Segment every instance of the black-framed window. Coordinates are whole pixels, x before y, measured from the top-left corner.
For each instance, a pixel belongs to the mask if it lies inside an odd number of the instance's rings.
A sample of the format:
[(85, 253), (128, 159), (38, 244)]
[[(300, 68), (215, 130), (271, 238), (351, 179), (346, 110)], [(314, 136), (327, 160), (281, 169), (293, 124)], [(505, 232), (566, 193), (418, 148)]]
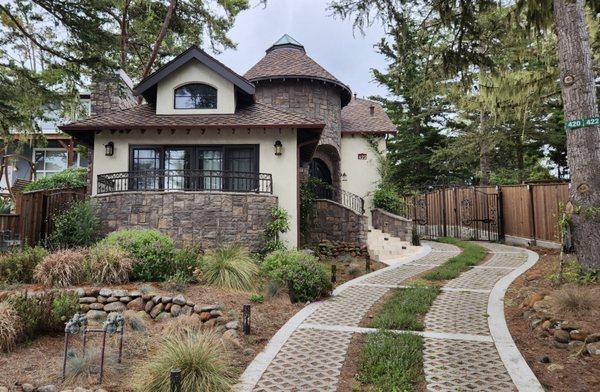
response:
[[(130, 146), (130, 168), (133, 178), (131, 185), (133, 189), (204, 190), (250, 191), (258, 186), (259, 158), (259, 145), (196, 145), (190, 146), (152, 145)], [(139, 171), (156, 170), (158, 174), (140, 175)]]
[(175, 89), (174, 96), (174, 109), (217, 109), (217, 89), (209, 85), (198, 83), (191, 83), (193, 84), (188, 84)]

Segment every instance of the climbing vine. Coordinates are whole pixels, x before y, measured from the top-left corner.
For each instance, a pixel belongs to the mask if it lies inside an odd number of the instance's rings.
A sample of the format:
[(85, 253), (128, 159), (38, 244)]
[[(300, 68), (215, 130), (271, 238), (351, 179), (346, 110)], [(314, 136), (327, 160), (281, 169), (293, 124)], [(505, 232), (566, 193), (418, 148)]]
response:
[(288, 231), (290, 224), (290, 219), (289, 214), (284, 208), (276, 207), (271, 210), (271, 221), (265, 226), (264, 234), (266, 241), (265, 248), (263, 252), (265, 254), (278, 250), (285, 249), (285, 244), (280, 240), (280, 235)]

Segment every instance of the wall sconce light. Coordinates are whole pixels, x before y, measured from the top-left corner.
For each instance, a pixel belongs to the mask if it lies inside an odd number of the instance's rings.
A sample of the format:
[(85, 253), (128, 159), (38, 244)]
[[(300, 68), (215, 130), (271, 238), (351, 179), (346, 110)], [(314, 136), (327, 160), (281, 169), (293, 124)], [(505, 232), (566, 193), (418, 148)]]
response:
[(108, 156), (113, 156), (114, 154), (114, 143), (111, 141), (112, 142), (108, 142), (105, 146), (105, 155)]
[(274, 152), (276, 156), (280, 156), (282, 155), (283, 147), (281, 141), (277, 140), (274, 144)]
[(342, 181), (346, 181), (348, 180), (347, 175), (345, 172), (343, 174), (342, 172), (341, 179)]

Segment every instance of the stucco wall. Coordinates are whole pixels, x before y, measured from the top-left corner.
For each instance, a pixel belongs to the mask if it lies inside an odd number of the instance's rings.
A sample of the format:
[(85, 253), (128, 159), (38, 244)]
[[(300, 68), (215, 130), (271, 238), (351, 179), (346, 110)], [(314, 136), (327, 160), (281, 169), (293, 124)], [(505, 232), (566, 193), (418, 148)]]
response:
[[(138, 130), (134, 130), (129, 133), (112, 133), (108, 131), (103, 131), (96, 135), (94, 145), (94, 167), (92, 192), (95, 196), (97, 189), (97, 174), (129, 171), (129, 145), (169, 144), (174, 145), (204, 145), (227, 144), (259, 144), (259, 172), (272, 174), (273, 182), (273, 194), (278, 197), (279, 206), (287, 210), (291, 218), (290, 230), (281, 237), (289, 247), (297, 247), (297, 157), (296, 152), (297, 142), (295, 129), (282, 129), (281, 131), (273, 129), (263, 130), (256, 130), (238, 129), (234, 131), (230, 128), (219, 131), (208, 129), (203, 135), (199, 129), (191, 130), (189, 136), (185, 130), (177, 130), (172, 134), (170, 130), (163, 130), (160, 134), (155, 130), (148, 130), (144, 133)], [(110, 157), (104, 155), (104, 145), (110, 141), (115, 144), (114, 155)], [(274, 154), (273, 146), (276, 140), (280, 140), (284, 147), (283, 153), (280, 157)]]
[[(205, 114), (228, 113), (235, 113), (235, 98), (234, 85), (230, 82), (198, 61), (190, 61), (175, 72), (168, 76), (159, 83), (158, 82), (157, 91), (156, 114)], [(174, 109), (174, 89), (183, 85), (196, 82), (209, 85), (217, 89), (217, 109)]]
[[(341, 172), (346, 174), (347, 181), (341, 181), (342, 189), (355, 194), (361, 197), (365, 200), (365, 209), (370, 218), (370, 213), (373, 207), (373, 192), (375, 191), (380, 180), (380, 176), (378, 170), (378, 160), (376, 154), (365, 138), (357, 135), (352, 136), (348, 135), (342, 136), (341, 163)], [(378, 151), (385, 151), (386, 145), (385, 140), (382, 136), (378, 141)], [(358, 154), (367, 154), (366, 160), (358, 160)]]
[(271, 219), (271, 209), (277, 205), (277, 198), (270, 195), (242, 194), (236, 193), (185, 192), (126, 192), (95, 196), (92, 200), (104, 233), (122, 229), (157, 229), (169, 236), (178, 244), (198, 244), (206, 249), (214, 246), (219, 243), (239, 243), (257, 252), (264, 246), (264, 228)]

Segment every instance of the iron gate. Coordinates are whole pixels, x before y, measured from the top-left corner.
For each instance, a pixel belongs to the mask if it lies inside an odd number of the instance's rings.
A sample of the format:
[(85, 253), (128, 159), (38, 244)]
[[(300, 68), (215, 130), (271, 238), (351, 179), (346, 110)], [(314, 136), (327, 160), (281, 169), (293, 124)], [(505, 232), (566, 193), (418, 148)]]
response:
[(501, 201), (502, 194), (496, 187), (491, 187), (480, 190), (473, 187), (457, 187), (453, 188), (447, 188), (431, 191), (413, 198), (412, 216), (418, 232), (422, 238), (433, 239), (446, 236), (469, 240), (498, 241), (503, 239)]

